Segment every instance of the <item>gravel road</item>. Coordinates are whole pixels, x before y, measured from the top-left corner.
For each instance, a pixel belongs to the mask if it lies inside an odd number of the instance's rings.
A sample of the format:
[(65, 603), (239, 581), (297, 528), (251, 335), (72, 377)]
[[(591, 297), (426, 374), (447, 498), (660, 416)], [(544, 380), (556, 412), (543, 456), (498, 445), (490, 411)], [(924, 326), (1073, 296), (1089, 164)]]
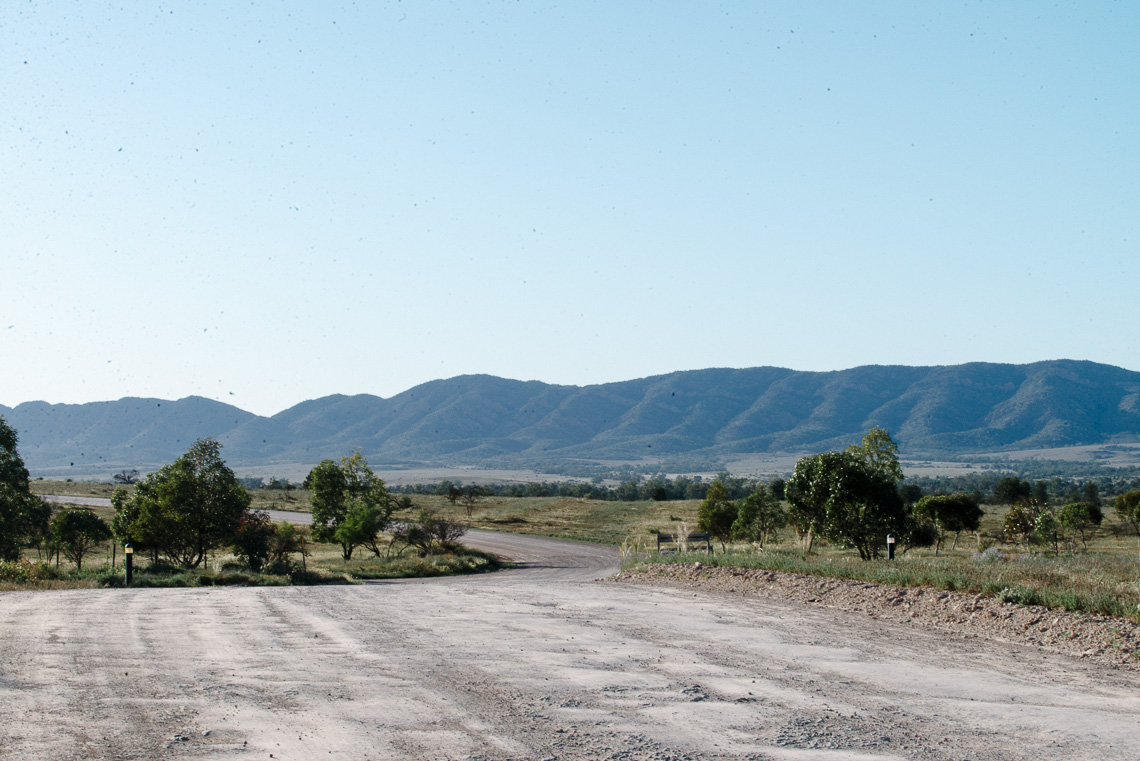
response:
[(469, 541), (520, 559), (520, 569), (492, 575), (341, 587), (88, 590), (0, 594), (0, 757), (16, 759), (560, 759), (822, 759), (833, 761), (880, 759), (1015, 760), (1140, 758), (1140, 703), (1134, 674), (1031, 648), (880, 621), (865, 615), (777, 600), (597, 581), (617, 565), (612, 548), (475, 531)]

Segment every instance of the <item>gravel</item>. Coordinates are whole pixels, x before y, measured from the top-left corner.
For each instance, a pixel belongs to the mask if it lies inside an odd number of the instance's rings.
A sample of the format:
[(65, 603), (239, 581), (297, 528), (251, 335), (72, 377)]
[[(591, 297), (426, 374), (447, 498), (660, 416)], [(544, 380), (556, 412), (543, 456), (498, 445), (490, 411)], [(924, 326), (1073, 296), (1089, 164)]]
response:
[(649, 564), (629, 569), (613, 577), (612, 581), (655, 586), (667, 585), (728, 595), (776, 599), (864, 614), (872, 618), (945, 631), (959, 636), (984, 638), (1031, 646), (1124, 669), (1140, 670), (1140, 625), (1126, 620), (1004, 602), (982, 595), (956, 593), (926, 588), (901, 587), (764, 570), (715, 567), (698, 564)]

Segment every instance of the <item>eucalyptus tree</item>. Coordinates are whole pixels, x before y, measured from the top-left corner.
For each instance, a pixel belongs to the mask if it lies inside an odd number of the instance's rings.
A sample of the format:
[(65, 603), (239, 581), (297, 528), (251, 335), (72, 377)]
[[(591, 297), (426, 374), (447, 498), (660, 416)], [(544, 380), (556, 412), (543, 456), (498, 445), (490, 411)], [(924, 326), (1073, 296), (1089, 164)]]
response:
[(379, 534), (388, 528), (396, 503), (381, 479), (375, 475), (360, 451), (336, 461), (326, 459), (313, 468), (306, 481), (311, 492), (312, 518), (312, 535), (317, 541), (341, 544), (343, 558), (349, 560), (356, 546), (367, 546), (379, 555), (377, 544)]
[(916, 537), (911, 546), (917, 546), (921, 532), (914, 531), (913, 520), (897, 488), (903, 474), (897, 458), (898, 447), (883, 428), (873, 428), (863, 439), (862, 443), (840, 452), (827, 452), (803, 458), (798, 462), (785, 488), (792, 521), (802, 539), (804, 552), (810, 552), (813, 538), (817, 534), (836, 544), (855, 548), (862, 559), (877, 558), (885, 547), (888, 533), (903, 537)]
[(112, 524), (113, 531), (118, 541), (129, 541), (152, 551), (156, 557), (160, 553), (175, 564), (187, 568), (197, 568), (212, 550), (230, 544), (252, 500), (220, 455), (221, 445), (211, 437), (196, 441), (183, 456), (146, 477), (129, 496), (120, 488), (111, 498), (116, 511)]
[(0, 414), (0, 560), (17, 560), (23, 547), (33, 545), (47, 535), (51, 513), (50, 506), (30, 490), (28, 470), (18, 452), (18, 437), (16, 432)]
[(946, 534), (954, 533), (954, 540), (951, 549), (955, 548), (959, 536), (962, 531), (977, 531), (980, 527), (980, 522), (985, 513), (971, 494), (956, 493), (952, 495), (931, 495), (923, 497), (915, 504), (914, 512), (917, 517), (932, 521), (938, 530), (935, 551), (936, 556), (940, 549)]

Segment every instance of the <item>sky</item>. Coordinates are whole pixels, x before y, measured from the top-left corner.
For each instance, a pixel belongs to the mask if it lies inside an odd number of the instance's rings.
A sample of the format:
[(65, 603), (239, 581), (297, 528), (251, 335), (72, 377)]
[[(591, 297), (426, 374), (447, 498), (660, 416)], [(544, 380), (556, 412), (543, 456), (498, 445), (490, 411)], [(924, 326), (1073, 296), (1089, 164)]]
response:
[(0, 5), (0, 404), (205, 396), (266, 416), (328, 393), (393, 395), (429, 380), (473, 373), (580, 386), (708, 367), (776, 366), (820, 372), (871, 364), (934, 365), (1084, 359), (1140, 370), (1137, 294), (1140, 260), (1140, 4), (1129, 2), (465, 2), (11, 2)]

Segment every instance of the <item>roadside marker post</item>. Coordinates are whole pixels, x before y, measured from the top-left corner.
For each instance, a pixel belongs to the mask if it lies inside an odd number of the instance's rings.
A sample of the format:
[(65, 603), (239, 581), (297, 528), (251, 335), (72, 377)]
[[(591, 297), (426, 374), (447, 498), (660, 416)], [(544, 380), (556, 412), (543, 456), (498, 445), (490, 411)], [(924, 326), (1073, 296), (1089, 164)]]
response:
[(133, 545), (129, 542), (124, 545), (125, 565), (125, 582), (126, 586), (130, 586), (133, 578)]
[(894, 560), (895, 556), (895, 536), (892, 534), (888, 534), (887, 539), (887, 556), (888, 560)]

